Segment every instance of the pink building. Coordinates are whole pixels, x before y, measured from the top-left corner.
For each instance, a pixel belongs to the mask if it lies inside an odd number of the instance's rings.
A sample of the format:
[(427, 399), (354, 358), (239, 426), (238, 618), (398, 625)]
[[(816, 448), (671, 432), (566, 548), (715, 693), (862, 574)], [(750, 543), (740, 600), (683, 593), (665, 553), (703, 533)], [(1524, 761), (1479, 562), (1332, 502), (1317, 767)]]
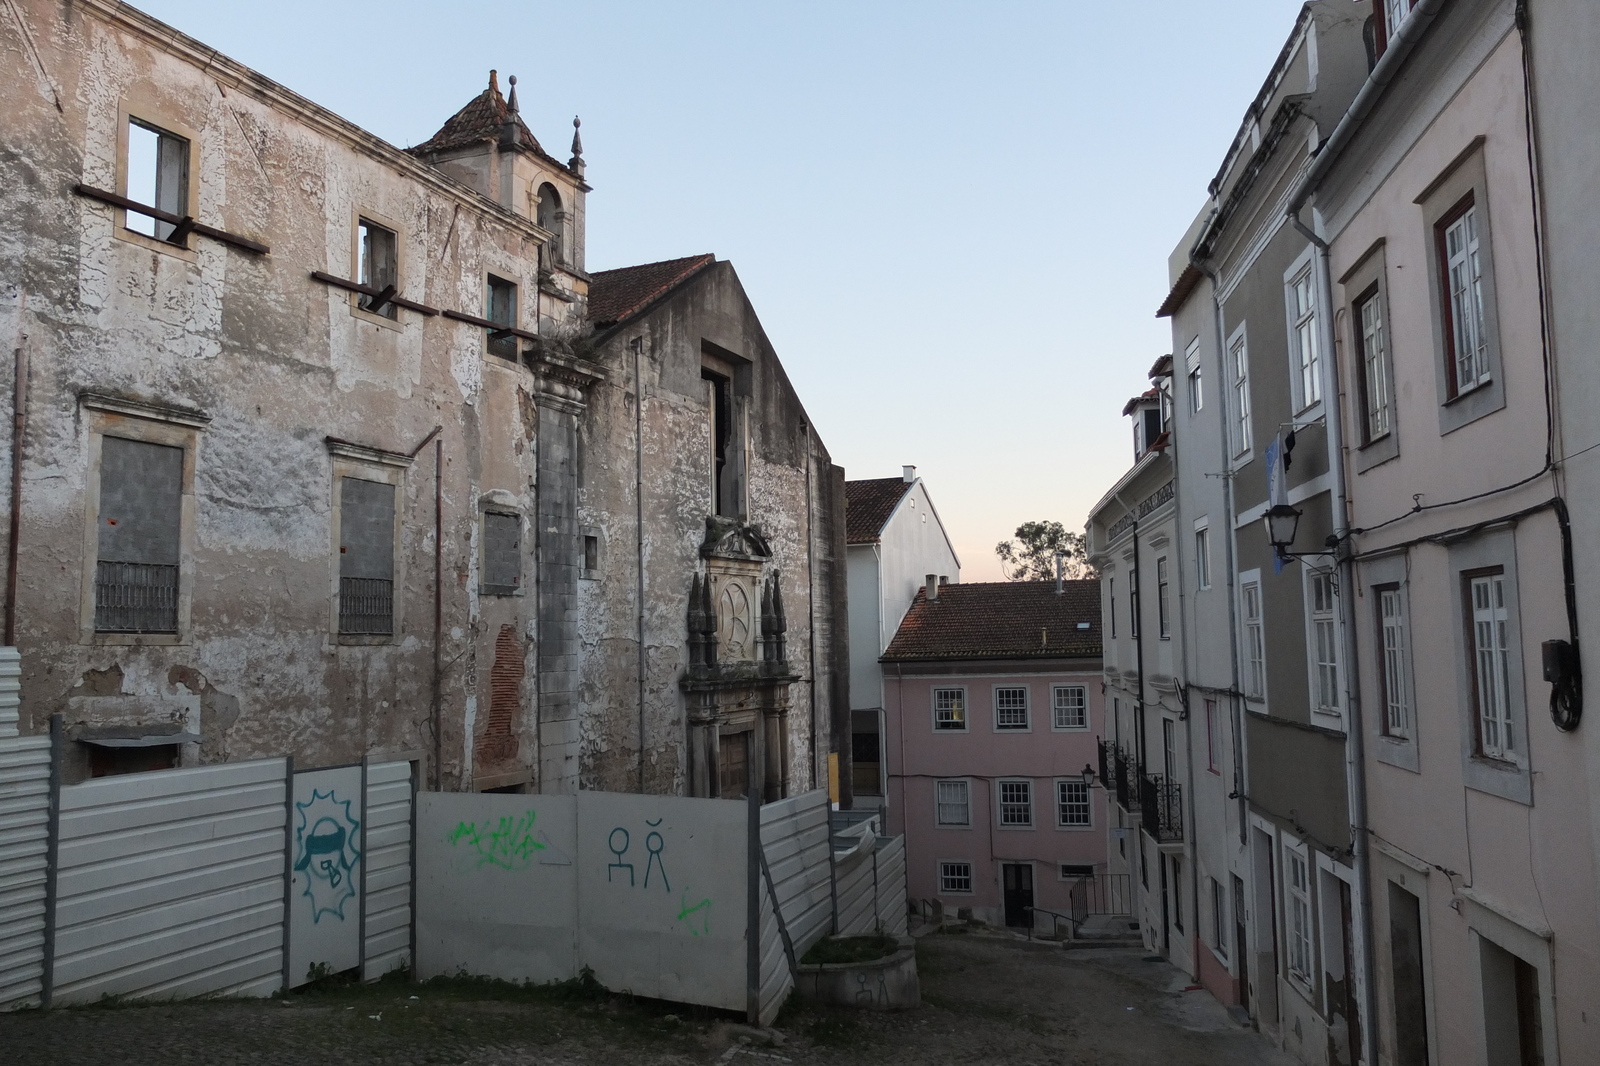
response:
[(969, 909), (974, 917), (996, 924), (1023, 925), (1030, 906), (1070, 914), (1074, 884), (1105, 873), (1107, 825), (1104, 790), (1092, 784), (1097, 731), (1102, 732), (1101, 633), (1098, 581), (1036, 582), (977, 583), (941, 586), (931, 580), (915, 599), (883, 657), (890, 832), (906, 836), (909, 895), (916, 900), (939, 900), (952, 915)]

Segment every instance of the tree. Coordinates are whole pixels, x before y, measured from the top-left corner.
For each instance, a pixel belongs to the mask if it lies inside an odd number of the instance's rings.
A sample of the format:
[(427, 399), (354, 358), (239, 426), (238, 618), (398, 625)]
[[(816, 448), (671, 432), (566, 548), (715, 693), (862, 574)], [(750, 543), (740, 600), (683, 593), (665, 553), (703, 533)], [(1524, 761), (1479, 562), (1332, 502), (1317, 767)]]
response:
[(1008, 580), (1017, 581), (1053, 580), (1056, 575), (1056, 554), (1062, 553), (1063, 576), (1069, 579), (1092, 577), (1096, 571), (1087, 563), (1084, 534), (1077, 532), (1069, 532), (1060, 521), (1024, 522), (1015, 531), (1015, 540), (1006, 540), (997, 545), (995, 550)]

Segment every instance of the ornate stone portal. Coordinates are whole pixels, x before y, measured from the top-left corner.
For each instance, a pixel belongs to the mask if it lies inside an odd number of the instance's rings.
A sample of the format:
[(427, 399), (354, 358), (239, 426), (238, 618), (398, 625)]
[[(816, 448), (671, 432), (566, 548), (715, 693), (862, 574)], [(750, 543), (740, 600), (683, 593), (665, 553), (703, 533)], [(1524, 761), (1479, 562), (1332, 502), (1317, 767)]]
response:
[(764, 803), (788, 796), (788, 718), (791, 684), (798, 679), (787, 662), (786, 617), (778, 572), (769, 566), (772, 550), (757, 527), (720, 517), (708, 517), (706, 537), (700, 549), (705, 571), (693, 576), (687, 611), (690, 665), (680, 684), (686, 696), (691, 796), (732, 798), (745, 795), (747, 787), (758, 787)]

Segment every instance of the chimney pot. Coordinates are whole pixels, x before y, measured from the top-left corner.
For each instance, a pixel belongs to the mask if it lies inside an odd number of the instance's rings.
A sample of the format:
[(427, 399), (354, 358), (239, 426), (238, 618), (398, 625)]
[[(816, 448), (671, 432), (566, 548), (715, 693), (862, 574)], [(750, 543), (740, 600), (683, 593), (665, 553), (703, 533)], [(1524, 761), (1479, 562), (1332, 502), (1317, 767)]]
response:
[(913, 483), (916, 478), (916, 465), (904, 465), (902, 469), (902, 478), (904, 483)]
[(936, 602), (939, 594), (939, 586), (938, 575), (930, 573), (926, 575), (925, 582), (925, 597), (928, 602)]
[(938, 583), (941, 587), (946, 585), (949, 583), (949, 579), (947, 575), (940, 575), (939, 578)]

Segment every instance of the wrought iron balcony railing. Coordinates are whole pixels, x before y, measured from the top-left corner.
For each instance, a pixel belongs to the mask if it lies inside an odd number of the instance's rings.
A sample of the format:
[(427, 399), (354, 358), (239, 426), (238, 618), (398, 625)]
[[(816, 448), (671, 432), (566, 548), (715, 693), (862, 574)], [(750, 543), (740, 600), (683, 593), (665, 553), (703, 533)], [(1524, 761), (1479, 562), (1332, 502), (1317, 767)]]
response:
[(1137, 765), (1132, 754), (1118, 747), (1115, 751), (1115, 788), (1118, 802), (1124, 811), (1130, 812), (1139, 810), (1141, 799), (1138, 787), (1138, 776)]
[(1142, 775), (1139, 784), (1143, 829), (1160, 843), (1180, 843), (1184, 838), (1181, 785), (1157, 775)]
[(179, 566), (108, 561), (102, 560), (97, 563), (95, 587), (95, 627), (97, 632), (118, 633), (177, 633), (178, 623)]

